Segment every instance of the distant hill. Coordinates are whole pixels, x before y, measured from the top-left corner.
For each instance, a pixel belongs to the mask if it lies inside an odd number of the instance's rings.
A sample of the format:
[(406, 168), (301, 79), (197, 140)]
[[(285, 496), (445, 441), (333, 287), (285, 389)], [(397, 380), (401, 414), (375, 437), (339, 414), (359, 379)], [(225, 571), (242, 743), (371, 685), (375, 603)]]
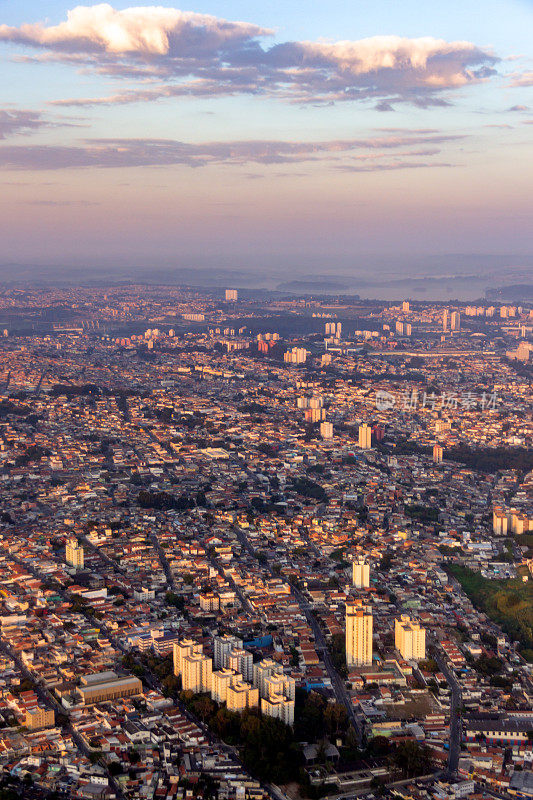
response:
[(499, 301), (514, 301), (519, 302), (525, 300), (529, 300), (533, 299), (533, 284), (515, 284), (506, 286), (490, 288), (485, 291), (487, 299)]

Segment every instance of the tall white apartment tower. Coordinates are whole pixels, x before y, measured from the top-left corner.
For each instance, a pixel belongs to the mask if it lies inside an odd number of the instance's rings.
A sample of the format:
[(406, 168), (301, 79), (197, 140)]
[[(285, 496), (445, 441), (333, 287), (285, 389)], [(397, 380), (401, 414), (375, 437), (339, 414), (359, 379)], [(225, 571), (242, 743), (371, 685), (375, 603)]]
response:
[(369, 587), (369, 565), (365, 562), (363, 558), (360, 558), (352, 563), (352, 582), (353, 586), (360, 589)]
[(213, 641), (214, 647), (214, 654), (213, 659), (215, 669), (228, 668), (228, 659), (232, 650), (241, 650), (243, 647), (243, 641), (237, 637), (229, 634), (225, 634), (221, 636), (215, 636)]
[(373, 617), (371, 607), (365, 604), (360, 600), (351, 600), (346, 602), (346, 658), (348, 667), (372, 665), (373, 631)]
[(78, 543), (77, 539), (73, 537), (68, 540), (65, 550), (65, 557), (68, 565), (77, 569), (83, 569), (84, 565), (84, 551), (83, 546)]
[(251, 683), (253, 679), (253, 657), (251, 653), (243, 649), (232, 649), (227, 657), (227, 667), (242, 675), (246, 682)]
[(254, 664), (253, 671), (254, 674), (253, 681), (254, 686), (259, 689), (260, 697), (268, 697), (268, 686), (267, 682), (270, 677), (274, 675), (283, 675), (283, 668), (281, 664), (270, 659), (263, 659), (260, 663)]
[(425, 629), (421, 627), (418, 621), (413, 620), (407, 615), (401, 615), (400, 619), (395, 619), (395, 646), (405, 660), (423, 660), (426, 656), (426, 651), (425, 640), (426, 634)]
[(195, 693), (210, 693), (212, 686), (212, 660), (200, 652), (184, 657), (182, 667), (182, 686), (184, 691), (191, 691)]
[(191, 639), (184, 639), (173, 644), (173, 657), (174, 675), (177, 676), (182, 675), (183, 671), (183, 659), (188, 656), (194, 654), (201, 654), (203, 650), (202, 644), (198, 643)]
[(371, 446), (371, 442), (372, 432), (370, 427), (365, 423), (360, 425), (358, 431), (359, 443), (359, 447), (363, 449), (370, 449), (372, 445)]

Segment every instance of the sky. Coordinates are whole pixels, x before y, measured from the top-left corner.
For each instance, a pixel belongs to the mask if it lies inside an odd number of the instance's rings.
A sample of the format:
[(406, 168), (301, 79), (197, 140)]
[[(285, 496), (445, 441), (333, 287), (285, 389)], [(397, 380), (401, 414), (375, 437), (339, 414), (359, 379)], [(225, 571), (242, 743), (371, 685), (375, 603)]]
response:
[(375, 257), (406, 275), (408, 259), (451, 254), (512, 254), (515, 264), (533, 253), (531, 186), (533, 182), (533, 0), (425, 0), (372, 0), (268, 0), (197, 0), (187, 6), (123, 2), (77, 4), (63, 0), (0, 0), (0, 53), (2, 77), (0, 108), (0, 231), (1, 263), (98, 267), (138, 266), (148, 272), (160, 266), (229, 266), (259, 271), (312, 270), (325, 274), (346, 273), (353, 264)]

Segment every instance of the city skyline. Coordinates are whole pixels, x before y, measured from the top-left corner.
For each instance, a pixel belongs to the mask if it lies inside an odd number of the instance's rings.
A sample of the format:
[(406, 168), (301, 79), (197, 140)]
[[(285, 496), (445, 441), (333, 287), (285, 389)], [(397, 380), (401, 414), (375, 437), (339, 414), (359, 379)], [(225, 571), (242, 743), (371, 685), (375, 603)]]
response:
[(415, 5), (315, 3), (303, 14), (296, 3), (197, 2), (192, 6), (125, 3), (84, 5), (55, 0), (43, 9), (39, 2), (0, 3), (0, 55), (5, 73), (4, 100), (0, 112), (3, 264), (94, 267), (108, 271), (130, 265), (150, 271), (160, 266), (245, 268), (251, 272), (290, 269), (324, 275), (364, 269), (364, 256), (380, 270), (413, 276), (407, 257), (444, 256), (451, 253), (501, 255), (503, 284), (508, 268), (528, 268), (531, 252), (530, 213), (532, 92), (531, 49), (527, 34), (533, 20), (531, 2), (449, 3), (444, 11), (438, 4)]

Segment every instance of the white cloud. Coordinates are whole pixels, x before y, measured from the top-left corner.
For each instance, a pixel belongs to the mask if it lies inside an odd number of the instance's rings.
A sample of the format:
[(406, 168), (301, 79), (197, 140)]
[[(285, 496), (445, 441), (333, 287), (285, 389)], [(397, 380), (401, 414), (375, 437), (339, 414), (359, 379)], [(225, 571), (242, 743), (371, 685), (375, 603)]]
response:
[(333, 102), (370, 99), (382, 100), (382, 109), (391, 109), (391, 103), (408, 101), (423, 107), (433, 104), (443, 105), (447, 102), (434, 96), (489, 78), (497, 59), (494, 54), (467, 41), (450, 42), (430, 37), (412, 39), (395, 36), (378, 36), (356, 41), (324, 42), (288, 42), (270, 45), (267, 38), (273, 31), (251, 23), (233, 22), (211, 16), (162, 7), (134, 7), (119, 11), (107, 3), (94, 6), (78, 6), (67, 13), (67, 20), (52, 27), (39, 22), (18, 27), (0, 26), (0, 40), (26, 45), (43, 51), (35, 60), (51, 58), (79, 66), (89, 66), (101, 74), (136, 80), (163, 81), (163, 85), (151, 87), (141, 86), (108, 97), (71, 100), (72, 104), (120, 103), (152, 100), (167, 96), (249, 93), (274, 95), (299, 103)]
[(30, 45), (83, 52), (101, 51), (109, 54), (168, 55), (183, 55), (188, 52), (193, 56), (205, 50), (210, 52), (229, 43), (271, 33), (271, 31), (252, 24), (228, 21), (211, 16), (158, 6), (150, 7), (134, 7), (119, 11), (106, 3), (93, 6), (78, 6), (67, 12), (67, 20), (59, 25), (47, 27), (41, 23), (23, 25), (19, 28), (0, 25), (0, 38)]

